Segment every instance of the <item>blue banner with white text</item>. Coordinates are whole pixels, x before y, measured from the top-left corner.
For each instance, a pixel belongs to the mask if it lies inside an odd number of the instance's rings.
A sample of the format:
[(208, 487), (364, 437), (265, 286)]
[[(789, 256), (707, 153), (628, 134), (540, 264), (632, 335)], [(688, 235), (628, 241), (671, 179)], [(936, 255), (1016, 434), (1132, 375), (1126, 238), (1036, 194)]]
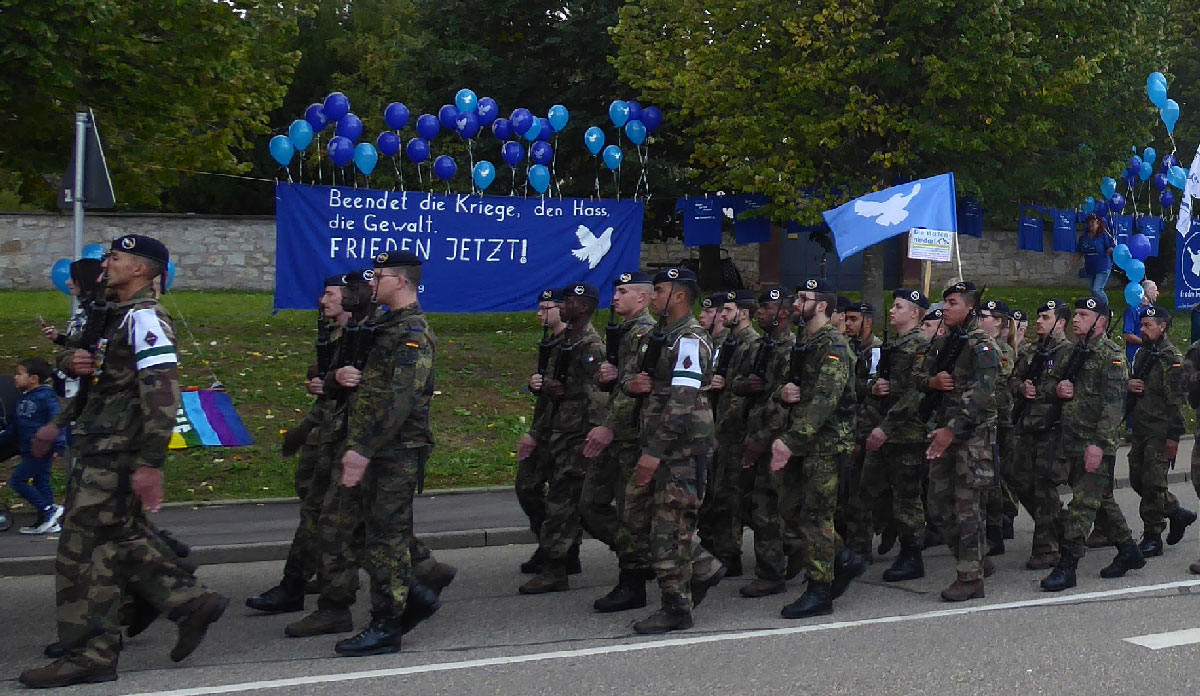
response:
[(530, 198), (481, 196), (477, 194), (436, 194), (280, 183), (276, 188), (276, 262), (275, 309), (315, 309), (324, 277), (370, 266), (376, 253), (401, 249), (416, 254), (423, 262), (419, 301), (426, 312), (491, 312), (535, 309), (540, 291), (582, 281), (600, 288), (603, 307), (609, 303), (611, 282), (619, 273), (639, 269), (644, 202), (550, 197)]

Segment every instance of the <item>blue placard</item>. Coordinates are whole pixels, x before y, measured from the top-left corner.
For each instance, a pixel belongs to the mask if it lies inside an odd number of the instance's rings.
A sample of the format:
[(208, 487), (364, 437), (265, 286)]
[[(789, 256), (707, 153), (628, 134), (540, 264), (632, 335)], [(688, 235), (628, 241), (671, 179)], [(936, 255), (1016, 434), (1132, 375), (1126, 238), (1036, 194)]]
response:
[(1177, 234), (1176, 251), (1175, 306), (1177, 310), (1190, 309), (1200, 302), (1200, 218), (1193, 218), (1187, 235)]
[(276, 264), (275, 309), (315, 309), (324, 277), (370, 266), (374, 254), (398, 249), (413, 252), (424, 261), (419, 299), (426, 312), (481, 312), (516, 311), (536, 308), (540, 291), (582, 281), (600, 287), (603, 307), (610, 301), (609, 284), (619, 273), (639, 269), (644, 202), (569, 198), (523, 198), (454, 194), (448, 195), (281, 183), (276, 186)]

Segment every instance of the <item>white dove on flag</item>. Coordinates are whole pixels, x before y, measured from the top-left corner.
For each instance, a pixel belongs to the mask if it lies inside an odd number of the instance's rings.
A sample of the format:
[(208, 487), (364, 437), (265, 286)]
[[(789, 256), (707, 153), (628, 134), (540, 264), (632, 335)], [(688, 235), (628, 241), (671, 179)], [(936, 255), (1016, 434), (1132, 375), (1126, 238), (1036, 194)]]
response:
[(882, 226), (898, 225), (910, 216), (906, 206), (917, 196), (921, 189), (921, 184), (917, 183), (908, 194), (894, 194), (885, 201), (870, 201), (858, 200), (854, 202), (854, 212), (861, 217), (877, 217), (876, 223)]
[(579, 225), (576, 232), (581, 248), (572, 251), (573, 255), (581, 261), (588, 263), (590, 269), (595, 269), (611, 248), (613, 228), (609, 227), (598, 237), (592, 233), (590, 229), (583, 225)]

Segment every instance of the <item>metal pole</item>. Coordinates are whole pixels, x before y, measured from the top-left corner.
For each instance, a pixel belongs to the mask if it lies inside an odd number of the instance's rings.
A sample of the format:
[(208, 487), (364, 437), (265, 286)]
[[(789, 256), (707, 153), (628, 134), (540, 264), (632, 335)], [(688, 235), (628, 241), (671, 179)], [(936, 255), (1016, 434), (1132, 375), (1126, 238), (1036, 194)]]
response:
[[(87, 113), (77, 112), (75, 116), (75, 179), (72, 197), (73, 209), (73, 228), (74, 232), (73, 247), (73, 260), (78, 259), (82, 256), (84, 233), (84, 220), (85, 152), (88, 121)], [(78, 300), (72, 295), (72, 315), (78, 307)]]

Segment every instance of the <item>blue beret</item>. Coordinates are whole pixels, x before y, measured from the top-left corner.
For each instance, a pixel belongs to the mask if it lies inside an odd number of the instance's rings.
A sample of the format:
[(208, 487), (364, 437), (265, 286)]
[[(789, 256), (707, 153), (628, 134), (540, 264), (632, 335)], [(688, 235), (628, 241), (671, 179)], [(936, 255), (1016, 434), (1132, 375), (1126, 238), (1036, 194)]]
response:
[(629, 284), (652, 284), (652, 279), (649, 274), (639, 271), (621, 273), (613, 282), (614, 287)]
[(1111, 310), (1106, 300), (1103, 297), (1092, 296), (1078, 299), (1074, 302), (1077, 309), (1085, 309), (1109, 316), (1111, 316)]
[(954, 294), (967, 293), (975, 293), (977, 289), (974, 283), (967, 281), (960, 281), (944, 289), (942, 295), (943, 300)]
[(139, 234), (128, 234), (114, 240), (111, 245), (112, 250), (127, 253), (156, 261), (165, 266), (169, 263), (169, 253), (166, 246), (157, 239)]
[(399, 267), (408, 266), (421, 266), (422, 263), (419, 257), (410, 252), (397, 250), (384, 252), (375, 255), (373, 262), (375, 268)]
[(1155, 318), (1161, 321), (1170, 319), (1171, 315), (1165, 308), (1157, 306), (1149, 306), (1144, 309), (1142, 313), (1142, 317), (1150, 317)]
[(689, 269), (680, 267), (673, 267), (664, 270), (655, 275), (653, 279), (654, 284), (664, 283), (687, 282), (698, 283), (698, 279), (694, 272)]
[(1049, 311), (1053, 311), (1060, 307), (1065, 307), (1069, 306), (1065, 300), (1057, 299), (1049, 299), (1038, 308), (1038, 313)]
[(774, 288), (763, 292), (758, 299), (759, 304), (764, 304), (768, 302), (780, 300), (791, 300), (793, 296), (792, 292), (786, 288)]
[(822, 294), (830, 294), (836, 292), (834, 286), (826, 279), (811, 278), (796, 287), (796, 291), (812, 292)]
[(600, 298), (598, 289), (594, 286), (590, 284), (582, 282), (578, 282), (567, 286), (562, 292), (564, 299), (571, 297), (585, 297), (590, 298), (598, 302)]
[(544, 302), (548, 301), (560, 303), (564, 300), (562, 288), (551, 288), (543, 290), (539, 295), (538, 302)]
[(893, 291), (893, 295), (894, 299), (902, 299), (913, 303), (924, 309), (928, 309), (930, 305), (928, 298), (919, 291), (901, 288)]
[(1012, 312), (1005, 302), (998, 300), (987, 300), (980, 309), (986, 310), (994, 314), (1012, 317)]

